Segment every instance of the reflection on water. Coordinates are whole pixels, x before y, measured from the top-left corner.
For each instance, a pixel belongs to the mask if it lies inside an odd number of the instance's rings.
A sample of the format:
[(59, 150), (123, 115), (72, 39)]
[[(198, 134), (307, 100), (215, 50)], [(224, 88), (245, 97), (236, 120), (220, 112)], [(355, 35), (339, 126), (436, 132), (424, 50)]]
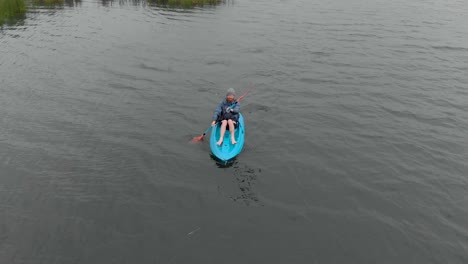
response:
[(196, 6), (211, 5), (215, 5), (220, 3), (224, 0), (148, 0), (148, 2), (153, 3), (157, 5), (170, 6), (174, 6), (191, 7)]
[(82, 1), (80, 0), (64, 0), (64, 2), (65, 6), (70, 7), (80, 7), (82, 5)]
[(100, 0), (99, 3), (104, 6), (112, 6), (116, 4), (122, 5), (145, 6), (154, 6), (162, 8), (183, 8), (206, 7), (210, 7), (215, 6), (221, 4), (229, 4), (233, 2), (233, 0)]
[[(205, 7), (212, 7), (221, 4), (232, 4), (233, 0), (180, 0), (175, 1), (169, 0), (98, 0), (97, 3), (105, 7), (117, 5), (124, 6), (151, 6), (164, 9), (170, 9), (176, 12), (179, 8), (185, 12), (189, 9), (196, 7), (200, 8)], [(33, 10), (42, 9), (54, 9), (66, 7), (70, 8), (81, 7), (83, 2), (80, 0), (32, 0), (26, 7), (27, 13), (36, 12)], [(12, 26), (21, 25), (20, 23), (28, 16), (24, 14), (19, 14), (8, 19), (0, 19), (0, 25)]]
[(75, 7), (79, 7), (83, 4), (81, 0), (32, 0), (31, 4), (32, 5), (27, 8), (38, 9), (53, 9), (65, 7), (69, 7), (71, 8)]
[(17, 26), (21, 26), (25, 24), (26, 16), (27, 15), (18, 15), (18, 16), (1, 21), (0, 19), (0, 34), (4, 28), (4, 27), (9, 28), (7, 27)]

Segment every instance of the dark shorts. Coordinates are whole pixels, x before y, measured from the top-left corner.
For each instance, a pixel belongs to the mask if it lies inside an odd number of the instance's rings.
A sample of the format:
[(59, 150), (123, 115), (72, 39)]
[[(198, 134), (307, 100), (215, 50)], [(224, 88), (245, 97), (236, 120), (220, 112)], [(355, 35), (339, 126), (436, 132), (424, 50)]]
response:
[(221, 123), (222, 120), (227, 120), (231, 119), (234, 123), (235, 124), (235, 128), (239, 127), (238, 126), (238, 115), (235, 115), (230, 113), (226, 113), (224, 116), (217, 120), (217, 122)]
[[(234, 121), (233, 119), (234, 127), (237, 128), (238, 126), (238, 121)], [(223, 120), (219, 120), (218, 123), (220, 125), (222, 124), (220, 123), (224, 120), (228, 120), (226, 119), (221, 119)]]

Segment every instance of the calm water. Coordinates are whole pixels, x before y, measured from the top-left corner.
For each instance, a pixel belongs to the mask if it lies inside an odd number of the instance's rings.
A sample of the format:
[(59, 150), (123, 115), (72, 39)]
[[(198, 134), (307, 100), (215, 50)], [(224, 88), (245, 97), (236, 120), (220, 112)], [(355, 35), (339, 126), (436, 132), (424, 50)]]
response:
[[(138, 2), (98, 1), (85, 0), (54, 9), (44, 7), (31, 10), (25, 18), (0, 29), (0, 248), (0, 263), (97, 263), (422, 263), (468, 263), (468, 26), (468, 2), (460, 0), (397, 1), (235, 0), (218, 6), (187, 10), (167, 9)], [(189, 144), (190, 139), (201, 134), (209, 125), (213, 109), (231, 86), (241, 95), (252, 83), (255, 87), (242, 103), (247, 132), (245, 149), (231, 166), (221, 167), (210, 157), (209, 142)]]

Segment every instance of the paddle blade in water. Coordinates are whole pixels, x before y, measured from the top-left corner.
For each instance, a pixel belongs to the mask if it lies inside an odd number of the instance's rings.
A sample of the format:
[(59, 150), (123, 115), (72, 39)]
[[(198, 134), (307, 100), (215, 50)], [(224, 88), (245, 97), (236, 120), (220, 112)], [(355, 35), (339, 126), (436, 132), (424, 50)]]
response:
[(195, 137), (192, 139), (192, 142), (197, 142), (202, 141), (205, 135), (211, 130), (212, 126), (210, 126), (201, 136)]
[(205, 135), (205, 134), (200, 135), (202, 136), (194, 137), (192, 140), (192, 142), (197, 142), (202, 141)]

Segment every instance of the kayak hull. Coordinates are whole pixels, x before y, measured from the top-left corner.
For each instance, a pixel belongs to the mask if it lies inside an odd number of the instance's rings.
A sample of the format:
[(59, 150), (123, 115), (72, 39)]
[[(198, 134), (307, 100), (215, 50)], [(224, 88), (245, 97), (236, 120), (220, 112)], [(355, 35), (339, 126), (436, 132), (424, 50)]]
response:
[(210, 146), (212, 154), (217, 158), (222, 161), (228, 161), (234, 158), (242, 151), (244, 143), (245, 132), (244, 125), (244, 120), (242, 114), (239, 113), (239, 118), (238, 120), (239, 124), (235, 131), (235, 138), (237, 142), (235, 145), (231, 143), (229, 127), (226, 128), (226, 131), (224, 137), (223, 142), (220, 147), (216, 144), (220, 137), (220, 124), (214, 125), (210, 138)]

